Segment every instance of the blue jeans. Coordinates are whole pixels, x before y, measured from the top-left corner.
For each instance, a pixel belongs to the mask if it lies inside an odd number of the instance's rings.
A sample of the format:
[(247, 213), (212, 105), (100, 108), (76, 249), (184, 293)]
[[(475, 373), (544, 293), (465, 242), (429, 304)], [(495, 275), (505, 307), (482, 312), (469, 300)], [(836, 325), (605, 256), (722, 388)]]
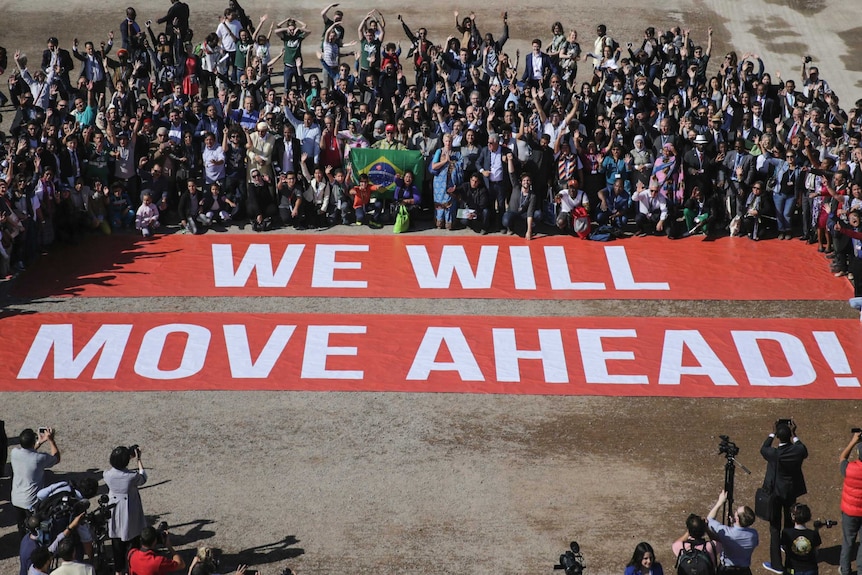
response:
[[(502, 227), (508, 229), (514, 232), (516, 226), (520, 227), (521, 223), (523, 222), (526, 231), (526, 221), (531, 214), (524, 212), (513, 212), (507, 211), (503, 214)], [(536, 224), (542, 220), (542, 210), (537, 210), (532, 214), (533, 220), (533, 231), (535, 229)]]
[(293, 78), (296, 78), (297, 82), (297, 86), (299, 89), (303, 89), (304, 81), (303, 77), (298, 74), (298, 68), (294, 65), (289, 66), (285, 64), (283, 75), (284, 84), (284, 88), (285, 92), (289, 91)]
[(366, 205), (355, 208), (356, 221), (359, 222), (365, 223), (368, 213), (372, 208), (375, 212), (374, 221), (381, 224), (384, 215), (383, 204), (382, 200), (378, 199)]
[[(857, 517), (848, 515), (842, 512), (842, 534), (843, 536), (839, 564), (839, 570), (842, 575), (849, 575), (851, 572), (851, 555), (852, 549), (862, 525), (862, 517)], [(862, 545), (860, 545), (856, 556), (857, 570), (862, 564)]]
[(795, 202), (795, 196), (789, 196), (779, 193), (773, 193), (773, 199), (776, 210), (777, 225), (779, 233), (785, 233), (791, 231), (791, 224), (790, 222)]

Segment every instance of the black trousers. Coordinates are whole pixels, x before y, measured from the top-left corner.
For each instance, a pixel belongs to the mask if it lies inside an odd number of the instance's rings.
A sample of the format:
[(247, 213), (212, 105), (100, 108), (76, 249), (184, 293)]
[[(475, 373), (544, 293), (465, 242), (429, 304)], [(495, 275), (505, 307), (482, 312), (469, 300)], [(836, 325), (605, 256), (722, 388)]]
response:
[(786, 528), (793, 527), (794, 523), (790, 515), (790, 510), (796, 503), (796, 497), (787, 500), (776, 497), (774, 503), (773, 514), (770, 520), (770, 562), (772, 567), (776, 569), (782, 569), (782, 558), (780, 546), (781, 531)]

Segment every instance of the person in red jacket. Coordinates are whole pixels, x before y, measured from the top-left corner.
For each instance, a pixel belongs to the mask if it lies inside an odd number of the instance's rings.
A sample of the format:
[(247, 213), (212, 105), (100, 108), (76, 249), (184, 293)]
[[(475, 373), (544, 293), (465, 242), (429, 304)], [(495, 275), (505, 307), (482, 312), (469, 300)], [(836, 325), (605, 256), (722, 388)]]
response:
[[(842, 528), (843, 537), (839, 565), (840, 575), (849, 575), (851, 571), (851, 554), (857, 535), (862, 527), (862, 459), (862, 448), (859, 449), (857, 459), (851, 462), (849, 460), (852, 451), (862, 440), (862, 433), (856, 431), (848, 444), (841, 453), (839, 461), (841, 473), (844, 478), (841, 498)], [(857, 570), (862, 564), (862, 545), (857, 554)]]

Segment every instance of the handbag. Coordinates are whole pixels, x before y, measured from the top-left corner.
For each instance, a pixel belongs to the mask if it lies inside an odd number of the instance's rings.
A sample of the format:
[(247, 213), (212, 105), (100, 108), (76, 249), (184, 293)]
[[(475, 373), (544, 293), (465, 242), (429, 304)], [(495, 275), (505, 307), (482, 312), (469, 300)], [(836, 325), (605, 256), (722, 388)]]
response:
[(772, 469), (772, 473), (764, 479), (763, 486), (756, 490), (755, 499), (755, 515), (759, 518), (765, 521), (771, 521), (775, 509), (776, 497), (774, 493), (775, 478), (778, 464), (776, 451), (776, 460)]
[(400, 203), (393, 228), (393, 233), (401, 233), (408, 232), (410, 227), (410, 217), (408, 208), (404, 205)]
[(755, 515), (759, 518), (766, 521), (770, 521), (773, 515), (775, 503), (775, 496), (770, 488), (761, 487), (756, 490), (755, 499)]

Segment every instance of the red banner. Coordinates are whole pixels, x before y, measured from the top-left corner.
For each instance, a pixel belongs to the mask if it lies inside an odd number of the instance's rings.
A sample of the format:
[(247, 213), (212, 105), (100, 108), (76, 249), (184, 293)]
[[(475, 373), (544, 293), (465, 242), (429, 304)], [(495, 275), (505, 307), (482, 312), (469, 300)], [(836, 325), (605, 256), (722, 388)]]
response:
[(15, 333), (0, 350), (0, 391), (277, 390), (447, 392), (573, 395), (862, 399), (859, 377), (862, 372), (862, 328), (856, 320), (644, 318), (550, 318), (312, 315), (186, 314), (44, 314), (8, 317), (0, 321), (3, 334)]
[(846, 279), (836, 279), (829, 273), (827, 262), (813, 250), (796, 242), (769, 241), (756, 243), (732, 237), (709, 244), (692, 239), (673, 242), (656, 237), (604, 243), (577, 240), (564, 236), (553, 236), (530, 242), (510, 237), (356, 235), (352, 236), (275, 234), (261, 235), (209, 235), (201, 236), (163, 236), (150, 240), (127, 236), (98, 239), (78, 248), (58, 251), (18, 281), (13, 293), (21, 298), (72, 295), (95, 297), (186, 296), (398, 297), (403, 298), (606, 299), (734, 300), (782, 300), (845, 299), (853, 294)]

